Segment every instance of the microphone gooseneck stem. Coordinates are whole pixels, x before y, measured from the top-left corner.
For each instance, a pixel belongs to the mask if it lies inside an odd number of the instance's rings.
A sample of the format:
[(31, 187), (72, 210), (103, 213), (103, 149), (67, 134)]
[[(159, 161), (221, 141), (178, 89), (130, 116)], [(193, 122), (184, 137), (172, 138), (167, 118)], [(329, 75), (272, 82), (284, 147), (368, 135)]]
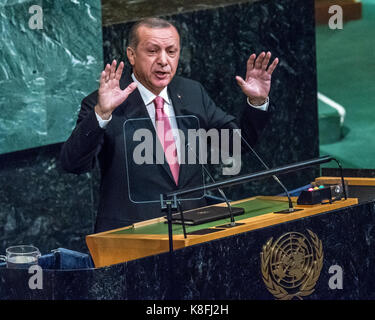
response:
[(236, 225), (235, 224), (235, 221), (234, 216), (232, 210), (232, 208), (229, 201), (228, 200), (225, 194), (221, 188), (218, 188), (219, 193), (221, 194), (225, 201), (228, 207), (230, 213), (231, 225), (232, 226)]
[[(230, 224), (231, 226), (235, 226), (235, 221), (231, 206), (229, 201), (224, 192), (221, 188), (216, 188), (224, 199), (226, 203), (229, 210), (230, 216), (230, 220), (231, 220)], [(205, 172), (214, 183), (216, 183), (215, 179), (212, 176), (202, 163), (202, 167)], [(189, 143), (187, 145), (190, 150), (195, 156), (195, 157), (199, 164), (199, 159), (197, 155), (192, 149)]]
[(337, 164), (339, 167), (341, 177), (341, 181), (343, 190), (344, 197), (346, 201), (347, 200), (347, 196), (346, 191), (344, 179), (342, 166), (341, 165), (339, 161), (337, 159), (333, 158), (332, 158)]
[(273, 177), (275, 181), (279, 183), (279, 184), (283, 189), (286, 194), (287, 194), (289, 206), (289, 212), (293, 212), (294, 210), (294, 209), (290, 195), (288, 191), (285, 186), (284, 186), (276, 175), (271, 176)]
[(181, 201), (178, 201), (177, 204), (180, 214), (181, 218), (182, 225), (184, 237), (186, 240), (187, 236), (185, 224), (183, 212), (182, 207)]
[[(250, 150), (256, 157), (260, 163), (264, 166), (266, 170), (270, 170), (270, 169), (258, 154), (250, 145), (246, 140), (240, 133), (237, 129), (233, 131), (237, 132), (241, 139), (246, 145)], [(294, 209), (292, 201), (289, 193), (286, 187), (285, 186), (279, 179), (276, 175), (273, 175), (274, 180), (280, 185), (286, 194), (288, 198), (289, 208), (289, 212), (294, 212)]]

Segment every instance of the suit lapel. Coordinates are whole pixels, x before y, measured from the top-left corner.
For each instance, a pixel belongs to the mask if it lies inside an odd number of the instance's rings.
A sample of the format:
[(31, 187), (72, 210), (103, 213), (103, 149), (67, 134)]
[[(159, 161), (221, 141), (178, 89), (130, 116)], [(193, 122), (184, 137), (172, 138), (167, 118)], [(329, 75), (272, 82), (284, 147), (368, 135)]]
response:
[[(127, 119), (144, 118), (149, 118), (149, 116), (145, 105), (141, 97), (140, 93), (137, 88), (133, 93), (131, 93), (124, 103), (119, 107), (120, 111)], [(133, 82), (132, 77), (131, 79), (130, 72), (121, 78), (120, 83), (120, 88), (123, 90), (131, 83)]]

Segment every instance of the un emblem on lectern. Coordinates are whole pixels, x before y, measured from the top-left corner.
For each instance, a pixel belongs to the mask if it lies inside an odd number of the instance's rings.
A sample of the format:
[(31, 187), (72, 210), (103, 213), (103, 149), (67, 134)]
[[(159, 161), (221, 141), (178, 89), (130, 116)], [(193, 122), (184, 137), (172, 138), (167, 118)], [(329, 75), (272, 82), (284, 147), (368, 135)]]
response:
[(310, 239), (301, 233), (293, 232), (286, 233), (280, 237), (273, 243), (273, 238), (269, 239), (263, 247), (261, 254), (261, 268), (263, 280), (269, 292), (275, 297), (280, 300), (289, 300), (296, 297), (302, 300), (302, 297), (310, 295), (314, 290), (315, 285), (320, 275), (323, 263), (323, 252), (322, 243), (312, 231), (307, 230), (310, 236)]

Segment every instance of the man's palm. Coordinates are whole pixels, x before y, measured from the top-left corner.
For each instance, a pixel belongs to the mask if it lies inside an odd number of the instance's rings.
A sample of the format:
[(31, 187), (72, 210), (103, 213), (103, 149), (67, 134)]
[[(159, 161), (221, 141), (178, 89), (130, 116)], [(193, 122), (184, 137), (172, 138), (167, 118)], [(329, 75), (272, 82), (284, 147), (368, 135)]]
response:
[(278, 63), (278, 58), (274, 59), (274, 60), (270, 66), (268, 66), (271, 56), (270, 52), (266, 53), (262, 52), (257, 59), (255, 54), (252, 54), (249, 58), (247, 62), (247, 67), (246, 78), (245, 80), (238, 76), (237, 75), (236, 79), (243, 92), (250, 100), (259, 101), (263, 101), (268, 97), (270, 90), (272, 73), (276, 67)]
[(102, 106), (103, 112), (107, 112), (112, 111), (118, 106), (122, 103), (123, 103), (127, 96), (125, 93), (125, 90), (122, 90), (119, 85), (119, 81), (115, 80), (108, 80), (110, 81), (99, 88), (99, 94), (98, 101), (101, 106)]
[(98, 103), (96, 111), (98, 111), (100, 116), (108, 117), (116, 108), (124, 102), (127, 98), (136, 88), (137, 84), (133, 82), (128, 87), (123, 90), (121, 89), (119, 84), (122, 73), (124, 67), (124, 63), (122, 61), (116, 71), (116, 60), (113, 60), (111, 65), (107, 64), (105, 70), (101, 73), (100, 82), (100, 86), (98, 92)]

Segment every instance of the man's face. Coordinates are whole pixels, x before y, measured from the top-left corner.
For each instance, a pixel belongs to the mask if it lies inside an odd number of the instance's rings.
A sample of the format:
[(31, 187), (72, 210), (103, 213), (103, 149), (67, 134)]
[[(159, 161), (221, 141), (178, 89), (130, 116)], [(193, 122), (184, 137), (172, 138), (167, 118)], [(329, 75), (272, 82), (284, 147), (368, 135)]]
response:
[(138, 38), (139, 42), (136, 48), (127, 47), (127, 54), (130, 64), (132, 65), (134, 74), (138, 80), (148, 89), (152, 92), (157, 95), (170, 83), (176, 72), (180, 54), (180, 41), (178, 33), (174, 27), (162, 28), (149, 28), (145, 26), (142, 26), (137, 29)]

